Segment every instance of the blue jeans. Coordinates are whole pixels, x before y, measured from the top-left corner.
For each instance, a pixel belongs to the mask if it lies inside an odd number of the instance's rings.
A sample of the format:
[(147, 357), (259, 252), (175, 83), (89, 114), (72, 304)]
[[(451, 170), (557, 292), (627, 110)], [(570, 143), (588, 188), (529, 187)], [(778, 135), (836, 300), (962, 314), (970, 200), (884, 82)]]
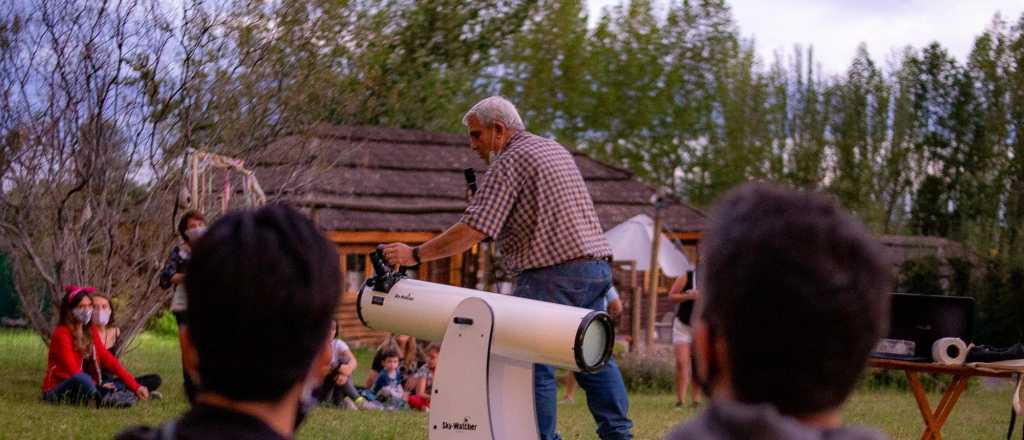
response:
[(62, 403), (72, 403), (76, 404), (87, 403), (96, 397), (98, 392), (95, 384), (90, 376), (83, 372), (74, 375), (70, 377), (43, 394), (42, 399), (48, 402), (57, 404)]
[[(544, 268), (524, 271), (517, 278), (513, 296), (604, 311), (606, 307), (605, 295), (611, 284), (611, 270), (605, 261), (582, 261)], [(586, 394), (588, 407), (597, 424), (597, 434), (602, 439), (631, 439), (632, 422), (628, 417), (628, 398), (621, 374), (613, 357), (601, 370), (594, 373), (574, 373), (577, 381)], [(557, 403), (557, 386), (553, 366), (536, 364), (534, 368), (535, 400), (538, 427), (542, 440), (560, 440), (556, 431)]]

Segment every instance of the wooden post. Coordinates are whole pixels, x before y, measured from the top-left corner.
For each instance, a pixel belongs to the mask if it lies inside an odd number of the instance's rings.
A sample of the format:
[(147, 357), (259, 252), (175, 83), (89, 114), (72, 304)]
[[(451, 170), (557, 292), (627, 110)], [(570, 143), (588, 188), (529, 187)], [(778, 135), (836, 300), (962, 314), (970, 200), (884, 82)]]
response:
[(641, 313), (642, 301), (641, 294), (643, 291), (638, 284), (637, 275), (637, 266), (635, 260), (631, 264), (630, 276), (631, 296), (631, 333), (632, 339), (630, 345), (630, 351), (636, 353), (639, 349), (641, 329)]
[(659, 275), (659, 269), (658, 256), (660, 248), (661, 214), (661, 201), (658, 197), (655, 202), (655, 213), (650, 264), (648, 271), (649, 281), (648, 285), (649, 293), (649, 303), (648, 318), (646, 330), (645, 341), (646, 350), (650, 351), (653, 349), (655, 338), (655, 324), (657, 321), (657, 302)]

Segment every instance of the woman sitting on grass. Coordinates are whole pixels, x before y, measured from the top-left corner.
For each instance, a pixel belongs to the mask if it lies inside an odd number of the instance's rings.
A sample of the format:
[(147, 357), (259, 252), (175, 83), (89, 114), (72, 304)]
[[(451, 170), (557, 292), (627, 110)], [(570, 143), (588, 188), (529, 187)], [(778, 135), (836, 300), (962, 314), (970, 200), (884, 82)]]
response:
[(365, 399), (361, 397), (352, 382), (352, 376), (358, 364), (354, 355), (347, 344), (337, 337), (338, 331), (338, 323), (334, 322), (331, 329), (332, 355), (330, 370), (321, 386), (313, 394), (321, 402), (328, 402), (336, 406), (343, 406), (349, 409), (357, 409), (359, 404), (362, 404)]
[[(120, 341), (120, 328), (114, 325), (114, 311), (108, 296), (100, 293), (90, 293), (93, 306), (92, 323), (98, 332), (103, 345), (116, 357)], [(99, 364), (90, 354), (85, 361), (86, 370), (92, 377), (101, 377), (103, 384), (112, 384), (116, 390), (123, 390), (127, 388), (125, 382), (116, 376), (110, 371), (102, 371), (100, 375), (94, 370)], [(136, 382), (145, 387), (150, 391), (151, 396), (158, 399), (162, 397), (157, 390), (163, 382), (159, 374), (149, 374), (135, 377)]]
[(69, 403), (80, 404), (96, 400), (98, 404), (102, 396), (110, 393), (109, 387), (102, 392), (96, 385), (100, 378), (91, 376), (83, 371), (84, 359), (90, 354), (97, 364), (96, 371), (100, 371), (100, 366), (114, 372), (139, 399), (147, 400), (150, 390), (136, 382), (135, 378), (123, 368), (117, 359), (107, 350), (96, 327), (89, 324), (93, 313), (92, 301), (89, 295), (96, 290), (90, 287), (65, 286), (65, 295), (60, 304), (59, 322), (52, 334), (49, 348), (47, 368), (42, 388), (42, 397), (44, 401), (55, 403)]

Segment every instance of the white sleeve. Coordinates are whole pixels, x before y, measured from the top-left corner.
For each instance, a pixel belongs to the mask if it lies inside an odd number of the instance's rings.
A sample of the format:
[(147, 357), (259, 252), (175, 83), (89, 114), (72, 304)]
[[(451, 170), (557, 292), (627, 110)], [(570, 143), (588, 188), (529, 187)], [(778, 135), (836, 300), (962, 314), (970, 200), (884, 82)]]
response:
[(620, 298), (619, 294), (617, 290), (614, 286), (611, 286), (608, 291), (606, 295), (607, 301), (608, 301), (610, 302)]
[(333, 344), (333, 348), (335, 353), (340, 354), (350, 350), (350, 347), (343, 341), (339, 339), (335, 339)]

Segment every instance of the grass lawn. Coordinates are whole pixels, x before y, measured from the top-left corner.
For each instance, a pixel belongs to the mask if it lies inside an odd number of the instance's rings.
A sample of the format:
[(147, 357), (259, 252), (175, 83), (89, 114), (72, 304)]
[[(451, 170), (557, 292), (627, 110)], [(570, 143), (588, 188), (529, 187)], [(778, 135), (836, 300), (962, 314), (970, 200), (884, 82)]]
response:
[[(157, 424), (186, 410), (182, 389), (177, 340), (145, 334), (137, 340), (137, 348), (125, 355), (124, 365), (135, 374), (158, 373), (164, 378), (163, 399), (143, 402), (130, 409), (120, 410), (53, 406), (40, 401), (40, 387), (46, 363), (46, 348), (38, 337), (26, 331), (0, 330), (0, 369), (3, 379), (0, 398), (0, 438), (30, 438), (79, 439), (108, 438), (126, 427), (138, 424)], [(368, 411), (346, 411), (330, 408), (318, 408), (297, 435), (302, 439), (426, 439), (426, 414), (412, 412), (389, 413)], [(895, 390), (863, 390), (856, 393), (844, 412), (847, 423), (873, 426), (886, 432), (896, 439), (916, 439), (920, 437), (922, 423), (912, 395)], [(946, 439), (997, 439), (1005, 436), (1011, 390), (991, 391), (974, 385), (964, 395), (952, 414), (943, 432)], [(672, 409), (674, 398), (671, 394), (636, 394), (631, 396), (631, 416), (636, 424), (635, 435), (641, 439), (660, 439), (671, 427), (694, 414), (692, 410), (679, 412)], [(559, 406), (559, 427), (565, 439), (594, 439), (594, 427), (581, 392), (574, 405)], [(358, 354), (361, 366), (368, 366), (370, 353), (361, 350)], [(366, 368), (362, 367), (356, 381), (365, 380)], [(932, 401), (937, 402), (938, 396), (933, 394)]]

